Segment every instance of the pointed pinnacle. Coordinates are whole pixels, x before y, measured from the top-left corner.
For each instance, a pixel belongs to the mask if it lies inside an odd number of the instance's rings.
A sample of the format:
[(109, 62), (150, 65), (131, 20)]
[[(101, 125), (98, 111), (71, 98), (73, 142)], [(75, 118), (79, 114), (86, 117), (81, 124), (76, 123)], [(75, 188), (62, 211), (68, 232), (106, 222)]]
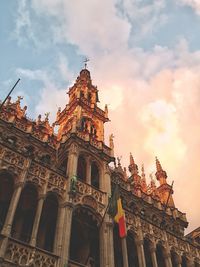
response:
[(160, 162), (156, 156), (156, 167), (157, 171), (162, 171), (163, 170), (161, 165)]
[(130, 165), (135, 165), (135, 164), (131, 151), (130, 154)]

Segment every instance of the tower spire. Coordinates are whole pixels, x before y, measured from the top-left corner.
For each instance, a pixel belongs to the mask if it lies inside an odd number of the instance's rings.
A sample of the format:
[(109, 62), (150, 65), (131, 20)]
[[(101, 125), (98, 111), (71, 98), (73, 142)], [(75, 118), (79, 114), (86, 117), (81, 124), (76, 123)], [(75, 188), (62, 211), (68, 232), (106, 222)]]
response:
[(167, 176), (166, 170), (165, 172), (162, 167), (160, 162), (156, 156), (156, 171), (155, 175), (157, 179), (160, 183), (160, 185), (168, 183), (166, 182)]
[(130, 161), (129, 170), (132, 176), (133, 175), (137, 175), (138, 173), (138, 167), (135, 163), (134, 159), (132, 155), (132, 153), (130, 153)]
[(161, 164), (157, 157), (156, 158), (156, 167), (157, 171), (163, 171)]

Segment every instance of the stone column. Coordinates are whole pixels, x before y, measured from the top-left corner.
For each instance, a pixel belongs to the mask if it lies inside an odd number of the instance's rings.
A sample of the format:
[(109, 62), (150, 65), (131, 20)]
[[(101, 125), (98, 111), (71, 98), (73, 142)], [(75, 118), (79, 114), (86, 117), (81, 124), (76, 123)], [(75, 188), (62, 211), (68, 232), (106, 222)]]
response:
[(69, 180), (69, 182), (72, 176), (77, 174), (77, 170), (78, 156), (78, 146), (76, 144), (72, 144), (70, 148), (68, 159), (67, 172), (67, 176)]
[(36, 212), (33, 226), (31, 238), (30, 245), (35, 246), (36, 244), (38, 230), (41, 216), (42, 212), (42, 210), (45, 198), (45, 195), (40, 195), (38, 199), (38, 203)]
[(86, 160), (86, 182), (89, 184), (91, 184), (91, 166), (90, 157), (87, 157)]
[(171, 254), (166, 248), (163, 253), (165, 263), (166, 267), (172, 267), (171, 256)]
[(64, 208), (64, 218), (62, 232), (62, 239), (61, 256), (60, 261), (58, 266), (63, 266), (68, 265), (69, 257), (70, 242), (71, 232), (71, 227), (73, 211), (73, 205), (70, 203), (66, 203), (65, 207)]
[(13, 194), (11, 200), (7, 214), (3, 229), (2, 230), (2, 235), (4, 235), (9, 236), (11, 231), (13, 221), (15, 213), (21, 193), (23, 187), (23, 183), (21, 182), (20, 182), (15, 185), (15, 189)]
[(63, 232), (63, 228), (65, 212), (65, 207), (62, 203), (60, 206), (59, 204), (58, 215), (58, 216), (56, 228), (56, 232), (54, 246), (54, 254), (58, 255), (59, 256), (61, 255), (62, 243)]
[(136, 243), (137, 251), (139, 266), (140, 267), (146, 267), (145, 257), (144, 252), (143, 244), (143, 240), (136, 240), (135, 243)]
[(114, 267), (114, 252), (113, 235), (113, 224), (111, 221), (107, 221), (109, 220), (108, 216), (105, 217), (107, 217), (101, 227), (100, 232), (100, 266), (103, 267)]
[(180, 255), (176, 254), (175, 261), (177, 267), (181, 267), (182, 259)]
[(156, 255), (156, 247), (153, 243), (150, 247), (151, 258), (153, 267), (158, 267)]

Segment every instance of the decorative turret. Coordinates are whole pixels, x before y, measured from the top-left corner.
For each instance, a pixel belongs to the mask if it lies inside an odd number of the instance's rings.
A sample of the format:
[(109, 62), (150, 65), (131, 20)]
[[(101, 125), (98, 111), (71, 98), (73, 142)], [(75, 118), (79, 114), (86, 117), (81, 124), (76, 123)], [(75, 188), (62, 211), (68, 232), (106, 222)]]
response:
[(130, 163), (129, 167), (128, 167), (131, 174), (132, 175), (137, 175), (138, 173), (138, 166), (135, 164), (134, 159), (131, 153), (130, 154)]
[(160, 162), (156, 156), (156, 170), (157, 170), (155, 175), (156, 175), (157, 180), (159, 181), (160, 185), (157, 189), (160, 196), (160, 199), (162, 203), (171, 207), (174, 207), (174, 202), (172, 196), (173, 193), (172, 186), (170, 186), (167, 182), (167, 173), (163, 170)]
[(84, 139), (88, 141), (91, 139), (98, 142), (104, 142), (104, 123), (109, 121), (108, 116), (108, 109), (106, 105), (105, 112), (96, 106), (99, 101), (97, 87), (93, 85), (91, 79), (89, 70), (85, 68), (80, 73), (76, 80), (75, 84), (70, 88), (68, 92), (69, 96), (69, 104), (67, 104), (65, 109), (62, 111), (58, 109), (55, 125), (59, 125), (58, 140), (61, 140), (63, 136), (73, 132), (81, 135)]
[(161, 165), (160, 162), (156, 156), (156, 170), (157, 170), (155, 174), (157, 179), (160, 183), (160, 185), (168, 183), (166, 181), (167, 177), (167, 173), (163, 170)]

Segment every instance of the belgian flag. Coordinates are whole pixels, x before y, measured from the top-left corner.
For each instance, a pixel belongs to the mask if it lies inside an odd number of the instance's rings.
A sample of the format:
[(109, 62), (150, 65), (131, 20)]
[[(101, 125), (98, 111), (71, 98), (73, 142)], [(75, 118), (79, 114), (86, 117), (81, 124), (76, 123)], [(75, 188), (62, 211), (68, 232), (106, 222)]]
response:
[(122, 238), (126, 236), (126, 230), (125, 217), (125, 213), (122, 207), (122, 203), (119, 190), (119, 186), (117, 184), (114, 190), (113, 194), (110, 201), (110, 204), (108, 212), (114, 219), (115, 222), (118, 223), (119, 231), (119, 236)]

